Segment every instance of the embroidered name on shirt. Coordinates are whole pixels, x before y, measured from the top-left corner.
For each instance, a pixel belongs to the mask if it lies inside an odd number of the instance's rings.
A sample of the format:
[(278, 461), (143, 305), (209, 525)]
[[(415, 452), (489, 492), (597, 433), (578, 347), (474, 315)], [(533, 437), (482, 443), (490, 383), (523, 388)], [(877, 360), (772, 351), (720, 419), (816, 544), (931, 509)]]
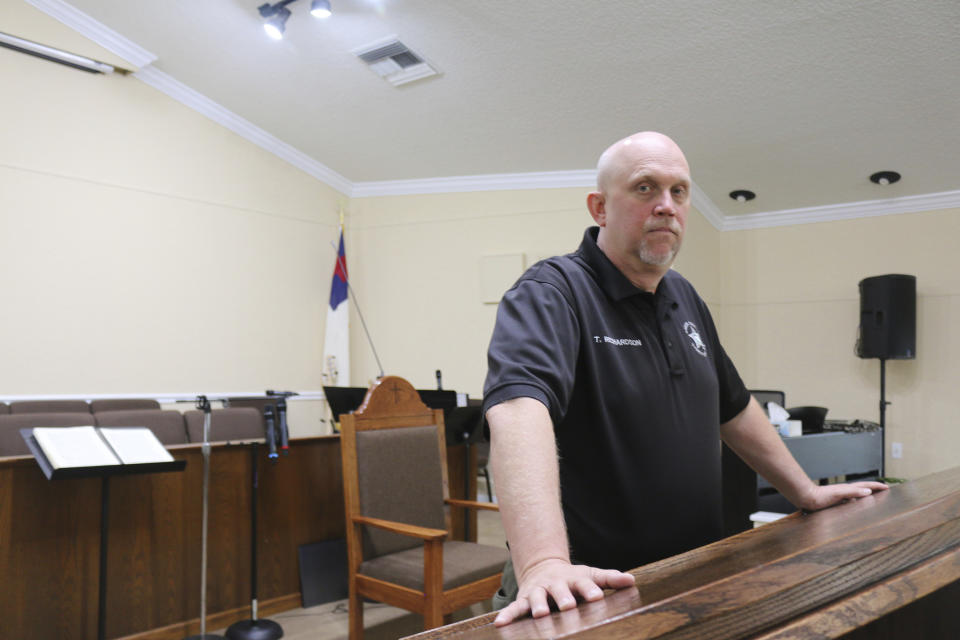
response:
[(640, 339), (621, 338), (614, 338), (607, 336), (593, 336), (595, 343), (604, 343), (611, 344), (615, 346), (642, 346), (642, 343)]

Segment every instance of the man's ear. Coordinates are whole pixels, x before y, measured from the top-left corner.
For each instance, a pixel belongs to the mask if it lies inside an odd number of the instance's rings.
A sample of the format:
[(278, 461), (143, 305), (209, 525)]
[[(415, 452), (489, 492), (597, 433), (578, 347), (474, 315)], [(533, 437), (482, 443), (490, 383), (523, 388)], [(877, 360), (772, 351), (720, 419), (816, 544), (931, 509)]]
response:
[(594, 220), (600, 227), (604, 227), (606, 223), (605, 201), (604, 196), (601, 192), (590, 192), (587, 197), (587, 206), (590, 213)]

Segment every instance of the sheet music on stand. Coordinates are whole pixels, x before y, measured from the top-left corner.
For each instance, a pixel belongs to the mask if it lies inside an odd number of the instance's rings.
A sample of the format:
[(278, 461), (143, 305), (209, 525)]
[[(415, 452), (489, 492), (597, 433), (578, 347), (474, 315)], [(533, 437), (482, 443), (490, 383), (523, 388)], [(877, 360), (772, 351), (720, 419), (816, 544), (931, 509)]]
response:
[(50, 480), (57, 478), (139, 474), (183, 470), (186, 465), (186, 460), (174, 460), (152, 432), (145, 427), (100, 428), (88, 426), (80, 427), (20, 428), (20, 433), (45, 476)]

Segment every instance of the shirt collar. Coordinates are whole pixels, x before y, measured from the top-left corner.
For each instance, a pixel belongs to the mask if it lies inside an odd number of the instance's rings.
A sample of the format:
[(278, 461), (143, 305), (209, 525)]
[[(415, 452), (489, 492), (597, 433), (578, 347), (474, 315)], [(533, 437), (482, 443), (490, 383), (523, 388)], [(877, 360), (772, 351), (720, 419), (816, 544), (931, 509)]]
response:
[(597, 239), (599, 231), (598, 225), (586, 228), (581, 244), (576, 253), (593, 271), (599, 285), (609, 297), (617, 301), (633, 296), (653, 296), (654, 300), (668, 302), (673, 302), (674, 298), (671, 294), (669, 281), (671, 277), (671, 270), (661, 279), (655, 293), (651, 294), (635, 286), (609, 259), (597, 245)]

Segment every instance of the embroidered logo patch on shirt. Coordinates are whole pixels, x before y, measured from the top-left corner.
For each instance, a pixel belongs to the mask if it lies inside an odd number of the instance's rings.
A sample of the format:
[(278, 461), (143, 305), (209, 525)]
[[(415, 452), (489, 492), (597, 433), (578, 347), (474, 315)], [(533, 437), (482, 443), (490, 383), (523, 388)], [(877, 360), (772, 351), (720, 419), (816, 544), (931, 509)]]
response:
[(605, 343), (617, 346), (642, 346), (642, 343), (640, 339), (630, 338), (614, 338), (607, 336), (593, 336), (595, 343)]
[(706, 346), (702, 339), (696, 326), (694, 323), (688, 321), (684, 323), (683, 328), (684, 333), (689, 337), (692, 348), (699, 354), (705, 358), (707, 354)]

